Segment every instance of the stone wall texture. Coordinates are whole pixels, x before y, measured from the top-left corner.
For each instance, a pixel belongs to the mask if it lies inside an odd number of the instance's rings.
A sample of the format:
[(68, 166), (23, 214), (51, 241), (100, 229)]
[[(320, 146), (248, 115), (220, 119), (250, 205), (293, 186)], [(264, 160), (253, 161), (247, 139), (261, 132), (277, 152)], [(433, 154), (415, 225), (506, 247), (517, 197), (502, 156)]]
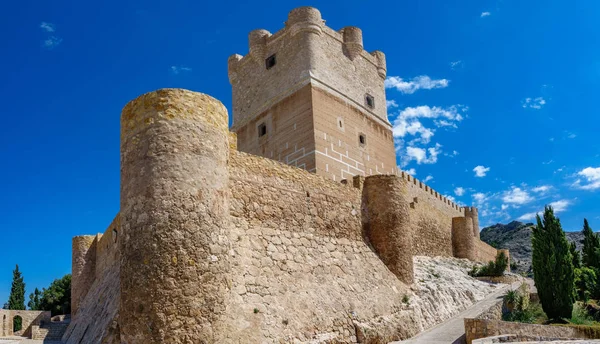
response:
[[(16, 310), (10, 310), (0, 309), (0, 321), (2, 321), (2, 325), (0, 329), (0, 337), (7, 336), (21, 336), (31, 338), (33, 334), (33, 328), (40, 325), (43, 322), (49, 322), (51, 317), (51, 312), (47, 311), (38, 311)], [(13, 332), (14, 324), (13, 322), (15, 317), (20, 317), (22, 320), (22, 329), (16, 332)]]
[[(165, 89), (143, 95), (127, 105), (122, 113), (121, 158), (121, 210), (103, 234), (74, 238), (74, 295), (80, 295), (76, 315), (63, 338), (68, 343), (92, 342), (105, 343), (376, 343), (407, 338), (443, 319), (424, 303), (412, 307), (407, 300), (416, 295), (410, 286), (414, 281), (413, 256), (452, 257), (454, 235), (469, 239), (473, 244), (469, 257), (495, 256), (496, 250), (480, 242), (473, 233), (473, 217), (465, 217), (466, 211), (407, 174), (357, 177), (342, 183), (281, 162), (237, 151), (234, 144), (240, 141), (227, 131), (227, 112), (219, 102), (205, 95), (183, 90)], [(463, 301), (455, 300), (444, 314), (452, 314)], [(453, 226), (453, 219), (460, 218), (472, 226)]]
[(206, 95), (177, 89), (163, 89), (143, 95), (129, 103), (123, 110), (121, 118), (121, 230), (124, 237), (121, 241), (120, 304), (119, 320), (121, 340), (127, 343), (185, 343), (200, 342), (219, 343), (226, 331), (219, 328), (218, 318), (226, 311), (224, 300), (229, 285), (228, 272), (229, 183), (227, 163), (229, 155), (227, 110), (220, 102)]

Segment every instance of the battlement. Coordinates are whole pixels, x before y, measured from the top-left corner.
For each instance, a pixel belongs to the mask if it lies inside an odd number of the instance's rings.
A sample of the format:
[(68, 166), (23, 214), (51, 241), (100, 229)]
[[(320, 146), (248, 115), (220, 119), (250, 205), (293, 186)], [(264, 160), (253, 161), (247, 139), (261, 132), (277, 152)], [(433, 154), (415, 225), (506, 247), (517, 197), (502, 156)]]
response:
[[(237, 54), (231, 55), (228, 60), (228, 69), (229, 79), (233, 89), (233, 130), (236, 131), (250, 120), (287, 96), (309, 83), (315, 85), (345, 99), (383, 124), (390, 126), (387, 116), (383, 83), (385, 79), (387, 67), (384, 53), (380, 51), (368, 52), (364, 50), (362, 30), (357, 27), (349, 26), (336, 31), (326, 26), (321, 14), (315, 7), (299, 7), (290, 12), (284, 28), (273, 34), (263, 29), (252, 30), (248, 36), (248, 54), (244, 56)], [(371, 98), (369, 105), (365, 104), (367, 95)]]
[(417, 189), (420, 194), (434, 200), (455, 211), (459, 214), (465, 213), (467, 209), (475, 209), (475, 213), (478, 210), (474, 207), (462, 207), (457, 204), (433, 189), (416, 178), (412, 176), (404, 171), (400, 171), (398, 175), (403, 179), (409, 182), (409, 186), (414, 189)]

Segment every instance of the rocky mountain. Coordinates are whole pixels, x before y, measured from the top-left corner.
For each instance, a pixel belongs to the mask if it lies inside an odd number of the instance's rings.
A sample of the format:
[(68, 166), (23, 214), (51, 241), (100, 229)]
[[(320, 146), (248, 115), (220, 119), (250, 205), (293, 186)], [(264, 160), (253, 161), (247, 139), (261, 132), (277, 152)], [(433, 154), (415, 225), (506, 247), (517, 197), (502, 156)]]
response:
[[(532, 253), (531, 242), (533, 223), (523, 223), (516, 220), (505, 225), (499, 224), (487, 227), (482, 229), (480, 234), (481, 240), (497, 248), (505, 248), (510, 250), (511, 258), (517, 265), (517, 272), (524, 272), (529, 273), (531, 270), (531, 257)], [(567, 239), (572, 242), (576, 243), (578, 250), (581, 250), (583, 236), (581, 232), (566, 232)]]

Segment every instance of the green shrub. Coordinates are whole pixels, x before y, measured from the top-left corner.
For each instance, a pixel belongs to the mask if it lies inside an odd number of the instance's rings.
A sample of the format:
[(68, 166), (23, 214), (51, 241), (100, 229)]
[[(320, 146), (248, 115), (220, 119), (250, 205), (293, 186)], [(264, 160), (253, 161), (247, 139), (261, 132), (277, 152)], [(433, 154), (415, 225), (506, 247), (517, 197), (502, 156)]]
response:
[(586, 267), (578, 268), (574, 269), (575, 275), (575, 288), (576, 296), (577, 300), (587, 303), (592, 296), (592, 295), (596, 294), (598, 279), (596, 273), (593, 269)]
[(506, 270), (508, 266), (508, 259), (504, 252), (500, 252), (496, 257), (495, 261), (491, 261), (479, 268), (475, 266), (472, 269), (469, 273), (470, 276), (476, 277), (489, 276), (493, 277), (502, 276)]
[(595, 323), (593, 319), (588, 313), (584, 307), (583, 307), (579, 302), (574, 305), (571, 319), (569, 319), (570, 324), (581, 325), (594, 325)]

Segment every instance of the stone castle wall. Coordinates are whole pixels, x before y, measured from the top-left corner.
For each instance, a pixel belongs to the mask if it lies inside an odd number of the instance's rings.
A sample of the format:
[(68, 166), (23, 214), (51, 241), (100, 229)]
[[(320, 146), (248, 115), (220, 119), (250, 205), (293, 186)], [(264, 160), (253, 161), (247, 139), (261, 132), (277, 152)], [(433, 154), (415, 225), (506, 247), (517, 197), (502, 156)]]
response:
[[(122, 117), (122, 200), (120, 213), (106, 231), (74, 251), (74, 259), (93, 252), (95, 270), (91, 272), (86, 262), (77, 265), (83, 273), (74, 275), (74, 286), (90, 286), (87, 290), (74, 290), (74, 294), (86, 296), (79, 300), (78, 312), (63, 339), (70, 343), (93, 338), (109, 343), (177, 343), (196, 342), (217, 343), (294, 342), (355, 342), (365, 323), (375, 333), (388, 333), (385, 338), (402, 340), (422, 330), (419, 320), (403, 299), (410, 293), (413, 255), (452, 256), (453, 218), (464, 218), (464, 211), (409, 175), (360, 177), (341, 183), (273, 160), (235, 151), (236, 138), (227, 131), (226, 110), (219, 102), (205, 95), (177, 89), (164, 89), (141, 96), (124, 109)], [(479, 245), (472, 226), (460, 233)]]

